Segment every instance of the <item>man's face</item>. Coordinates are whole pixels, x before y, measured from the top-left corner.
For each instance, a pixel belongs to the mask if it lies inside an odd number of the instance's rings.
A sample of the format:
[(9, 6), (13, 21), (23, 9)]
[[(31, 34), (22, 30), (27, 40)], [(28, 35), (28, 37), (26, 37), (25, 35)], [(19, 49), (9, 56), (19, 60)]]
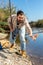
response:
[(23, 14), (21, 15), (20, 13), (17, 17), (18, 22), (23, 22), (25, 18)]

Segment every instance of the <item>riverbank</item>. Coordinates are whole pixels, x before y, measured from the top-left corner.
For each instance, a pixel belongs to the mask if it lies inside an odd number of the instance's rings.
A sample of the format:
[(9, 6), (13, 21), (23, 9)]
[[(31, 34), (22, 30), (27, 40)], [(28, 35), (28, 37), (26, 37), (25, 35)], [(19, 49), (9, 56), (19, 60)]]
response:
[(9, 48), (5, 48), (5, 46), (3, 50), (0, 50), (0, 65), (43, 65), (43, 59), (41, 58), (40, 60), (40, 58), (29, 55), (28, 56), (27, 58), (23, 58), (22, 56), (18, 54), (18, 50), (21, 48), (14, 49), (14, 51), (12, 52), (9, 51)]
[(20, 48), (17, 44), (17, 48), (14, 48), (13, 52), (10, 52), (9, 46), (10, 44), (9, 40), (5, 38), (7, 36), (5, 34), (1, 34), (0, 37), (1, 35), (0, 39), (1, 47), (2, 45), (2, 50), (0, 50), (0, 65), (32, 65), (32, 63), (29, 56), (28, 56), (25, 58), (20, 55), (18, 51), (20, 50)]
[[(9, 47), (10, 44), (8, 39), (5, 38), (0, 40), (1, 44), (3, 47), (2, 51), (1, 49), (0, 52), (0, 65), (43, 65), (43, 58), (40, 58), (32, 55), (28, 55), (27, 58), (23, 58), (19, 53), (18, 55), (18, 50), (20, 50), (20, 48), (17, 44), (17, 49), (13, 49), (15, 50), (11, 53), (10, 54)], [(2, 39), (2, 36), (1, 37)], [(4, 37), (4, 36), (3, 35), (3, 37)], [(5, 37), (6, 37), (6, 36), (5, 35)]]
[(15, 50), (11, 53), (10, 54), (9, 49), (4, 49), (0, 51), (0, 65), (32, 65), (32, 63), (29, 57), (28, 58), (24, 58), (17, 53), (17, 50), (13, 49)]

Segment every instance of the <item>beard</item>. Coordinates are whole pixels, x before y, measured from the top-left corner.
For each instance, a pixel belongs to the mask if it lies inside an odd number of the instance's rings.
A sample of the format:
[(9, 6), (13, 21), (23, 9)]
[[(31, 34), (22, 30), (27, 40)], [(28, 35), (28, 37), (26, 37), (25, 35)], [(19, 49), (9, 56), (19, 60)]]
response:
[(20, 23), (24, 23), (24, 20), (17, 20), (19, 24)]

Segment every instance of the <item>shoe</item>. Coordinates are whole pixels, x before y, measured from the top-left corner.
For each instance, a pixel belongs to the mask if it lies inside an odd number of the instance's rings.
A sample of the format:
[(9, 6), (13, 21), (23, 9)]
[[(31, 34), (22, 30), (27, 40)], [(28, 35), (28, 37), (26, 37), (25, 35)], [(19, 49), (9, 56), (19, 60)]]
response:
[(14, 43), (13, 48), (16, 49), (17, 47), (16, 43), (15, 45)]
[(20, 50), (20, 54), (24, 57), (27, 57), (26, 51)]
[(15, 51), (13, 50), (17, 48), (16, 44), (11, 44), (9, 50), (11, 51), (9, 52), (13, 52)]
[(12, 44), (11, 43), (10, 48), (13, 48), (14, 44)]
[(13, 46), (15, 44), (11, 44), (9, 50), (11, 52), (13, 52), (14, 51)]
[(23, 51), (22, 54), (23, 57), (27, 57), (26, 51)]
[(17, 45), (15, 44), (10, 44), (10, 48), (17, 48)]

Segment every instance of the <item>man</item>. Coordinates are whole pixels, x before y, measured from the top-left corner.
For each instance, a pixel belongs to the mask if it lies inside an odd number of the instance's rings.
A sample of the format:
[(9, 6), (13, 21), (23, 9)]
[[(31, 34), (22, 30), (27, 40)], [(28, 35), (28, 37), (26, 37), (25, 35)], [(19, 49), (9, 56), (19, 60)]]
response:
[(25, 15), (23, 11), (19, 10), (17, 13), (17, 15), (12, 15), (12, 16), (8, 18), (8, 20), (10, 31), (10, 40), (11, 44), (10, 48), (12, 48), (15, 43), (16, 37), (19, 32), (21, 46), (21, 55), (25, 57), (26, 55), (26, 48), (25, 35), (25, 29), (27, 29), (30, 37), (34, 40), (37, 38), (37, 34), (33, 36), (32, 34), (32, 30)]

